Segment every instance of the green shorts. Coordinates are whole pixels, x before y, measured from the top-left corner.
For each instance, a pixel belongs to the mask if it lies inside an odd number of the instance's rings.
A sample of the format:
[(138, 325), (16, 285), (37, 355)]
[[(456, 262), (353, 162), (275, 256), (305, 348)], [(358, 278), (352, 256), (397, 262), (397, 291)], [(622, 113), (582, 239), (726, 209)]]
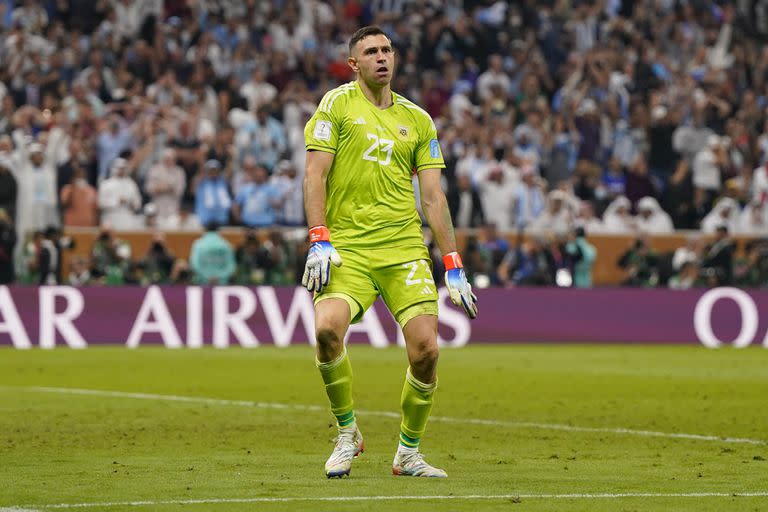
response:
[(342, 298), (349, 303), (352, 317), (351, 323), (359, 322), (365, 312), (380, 295), (397, 322), (403, 327), (412, 318), (424, 314), (437, 316), (438, 310), (437, 303), (438, 297), (436, 288), (432, 275), (432, 266), (426, 246), (410, 246), (406, 247), (373, 249), (337, 249), (343, 263), (341, 267), (332, 266), (329, 285), (320, 292), (315, 294), (314, 303), (329, 298)]

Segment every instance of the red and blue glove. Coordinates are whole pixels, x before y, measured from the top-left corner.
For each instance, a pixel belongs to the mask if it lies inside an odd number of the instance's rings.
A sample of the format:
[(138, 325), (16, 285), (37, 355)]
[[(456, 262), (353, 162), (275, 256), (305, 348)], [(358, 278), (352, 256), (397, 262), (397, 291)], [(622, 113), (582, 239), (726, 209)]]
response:
[(452, 252), (443, 256), (443, 261), (446, 269), (445, 278), (445, 283), (449, 292), (451, 301), (455, 305), (463, 308), (470, 319), (476, 318), (478, 313), (477, 304), (477, 298), (472, 291), (472, 287), (467, 281), (460, 255), (456, 252)]
[(321, 225), (313, 227), (309, 230), (310, 245), (305, 266), (305, 270), (302, 279), (302, 285), (306, 287), (310, 292), (314, 291), (319, 292), (328, 284), (330, 279), (331, 263), (338, 267), (342, 266), (342, 261), (340, 256), (330, 242), (330, 232), (326, 226)]

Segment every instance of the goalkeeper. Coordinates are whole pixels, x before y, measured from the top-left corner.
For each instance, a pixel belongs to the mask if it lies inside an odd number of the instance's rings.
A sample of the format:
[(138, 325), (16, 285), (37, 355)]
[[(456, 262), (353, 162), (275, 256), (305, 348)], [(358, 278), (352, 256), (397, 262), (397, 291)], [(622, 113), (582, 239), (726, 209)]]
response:
[(423, 109), (389, 89), (394, 69), (394, 54), (390, 39), (377, 27), (363, 27), (350, 38), (348, 63), (357, 79), (328, 92), (305, 127), (307, 158), (304, 185), (305, 206), (311, 243), (302, 282), (314, 294), (317, 348), (316, 359), (340, 431), (333, 451), (324, 467), (328, 477), (349, 475), (353, 458), (364, 451), (363, 438), (356, 423), (352, 395), (352, 367), (343, 341), (350, 323), (358, 322), (380, 294), (403, 331), (409, 362), (401, 397), (402, 417), (399, 442), (392, 469), (395, 475), (445, 477), (447, 473), (426, 463), (419, 450), (437, 387), (437, 293), (415, 203), (412, 174), (418, 174), (422, 208), (444, 258), (447, 283), (452, 303), (462, 306), (471, 319), (477, 316), (476, 299), (462, 269), (447, 203), (440, 185), (441, 168), (445, 168), (433, 120)]

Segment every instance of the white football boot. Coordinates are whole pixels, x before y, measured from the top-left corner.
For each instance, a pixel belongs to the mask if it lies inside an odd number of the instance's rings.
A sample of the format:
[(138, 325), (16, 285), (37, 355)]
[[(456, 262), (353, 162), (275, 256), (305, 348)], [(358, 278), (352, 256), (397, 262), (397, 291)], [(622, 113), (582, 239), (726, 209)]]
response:
[(404, 449), (400, 447), (397, 452), (393, 461), (392, 471), (393, 475), (404, 476), (429, 477), (443, 478), (447, 477), (447, 473), (442, 469), (436, 468), (427, 463), (424, 459), (423, 455), (416, 449)]
[(353, 459), (364, 452), (364, 443), (363, 438), (355, 423), (347, 427), (340, 427), (335, 447), (332, 453), (325, 464), (325, 473), (328, 478), (338, 477), (339, 478), (350, 474), (351, 467)]

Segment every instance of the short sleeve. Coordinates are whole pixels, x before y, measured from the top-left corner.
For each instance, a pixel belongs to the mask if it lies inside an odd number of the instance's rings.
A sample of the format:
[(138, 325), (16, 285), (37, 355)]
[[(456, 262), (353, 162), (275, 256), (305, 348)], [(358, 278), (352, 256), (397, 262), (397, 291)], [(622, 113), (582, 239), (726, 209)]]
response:
[(426, 118), (419, 132), (420, 137), (416, 153), (416, 157), (415, 166), (417, 171), (430, 168), (444, 168), (446, 167), (444, 162), (434, 123), (430, 118)]
[(335, 114), (333, 109), (328, 106), (333, 106), (333, 102), (328, 102), (329, 98), (335, 91), (331, 91), (325, 95), (314, 114), (307, 123), (304, 132), (306, 150), (318, 150), (335, 154), (338, 144), (340, 127), (339, 118)]

